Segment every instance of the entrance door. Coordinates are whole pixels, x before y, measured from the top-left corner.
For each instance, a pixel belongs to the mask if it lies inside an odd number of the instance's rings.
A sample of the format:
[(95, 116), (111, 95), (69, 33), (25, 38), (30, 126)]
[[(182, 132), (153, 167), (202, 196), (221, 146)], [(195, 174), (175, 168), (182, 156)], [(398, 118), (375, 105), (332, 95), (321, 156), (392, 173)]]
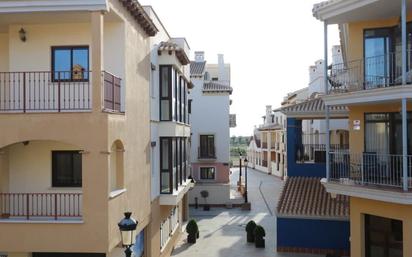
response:
[(366, 257), (403, 257), (403, 236), (402, 221), (391, 219), (370, 215), (365, 215), (365, 249)]

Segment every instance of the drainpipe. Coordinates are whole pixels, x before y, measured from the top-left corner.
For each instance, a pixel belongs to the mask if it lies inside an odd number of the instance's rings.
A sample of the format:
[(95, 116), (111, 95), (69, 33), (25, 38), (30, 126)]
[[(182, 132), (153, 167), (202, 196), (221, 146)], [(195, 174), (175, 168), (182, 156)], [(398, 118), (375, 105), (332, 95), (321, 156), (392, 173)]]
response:
[[(328, 25), (326, 21), (324, 21), (324, 69), (323, 73), (324, 77), (324, 85), (325, 95), (327, 95), (329, 90), (328, 85)], [(329, 106), (325, 105), (325, 110), (326, 132), (326, 178), (328, 183), (330, 179), (330, 162), (329, 157), (330, 149), (329, 120), (330, 113), (329, 112)]]
[[(407, 99), (402, 97), (402, 140), (403, 146), (402, 150), (403, 154), (403, 190), (408, 192), (408, 160), (407, 156), (408, 152), (407, 145)], [(402, 0), (401, 16), (402, 42), (402, 84), (406, 86), (406, 75), (407, 55), (406, 51), (407, 46), (406, 23), (406, 0)]]

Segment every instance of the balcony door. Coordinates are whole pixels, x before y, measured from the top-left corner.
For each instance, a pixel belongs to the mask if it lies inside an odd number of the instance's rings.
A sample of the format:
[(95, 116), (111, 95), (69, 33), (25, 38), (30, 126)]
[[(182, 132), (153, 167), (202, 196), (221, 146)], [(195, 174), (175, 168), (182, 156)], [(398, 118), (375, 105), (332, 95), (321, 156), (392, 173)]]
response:
[(373, 30), (366, 30), (364, 36), (364, 72), (365, 89), (369, 89), (373, 88), (382, 87), (389, 85), (391, 81), (391, 59), (394, 56), (391, 56), (392, 40), (392, 29), (375, 29)]

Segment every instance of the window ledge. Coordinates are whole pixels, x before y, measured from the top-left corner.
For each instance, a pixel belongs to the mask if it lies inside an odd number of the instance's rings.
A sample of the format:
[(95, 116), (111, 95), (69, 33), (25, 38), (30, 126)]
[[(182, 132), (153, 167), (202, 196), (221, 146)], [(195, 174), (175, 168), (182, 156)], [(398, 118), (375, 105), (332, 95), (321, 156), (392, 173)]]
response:
[(127, 189), (118, 189), (120, 190), (115, 190), (109, 193), (109, 199), (113, 199), (121, 195), (127, 191)]

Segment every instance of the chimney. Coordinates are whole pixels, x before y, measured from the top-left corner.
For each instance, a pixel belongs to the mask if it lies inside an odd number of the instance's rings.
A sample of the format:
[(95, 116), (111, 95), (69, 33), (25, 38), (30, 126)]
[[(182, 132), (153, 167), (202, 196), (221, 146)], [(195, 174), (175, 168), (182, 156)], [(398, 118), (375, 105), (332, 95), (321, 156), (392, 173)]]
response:
[(204, 51), (195, 51), (195, 61), (198, 62), (203, 62), (204, 60)]
[(218, 77), (220, 81), (227, 81), (226, 74), (225, 75), (225, 70), (224, 55), (222, 54), (218, 54)]
[(271, 105), (267, 105), (266, 108), (266, 120), (265, 118), (266, 122), (264, 123), (268, 124), (271, 123), (272, 107)]

